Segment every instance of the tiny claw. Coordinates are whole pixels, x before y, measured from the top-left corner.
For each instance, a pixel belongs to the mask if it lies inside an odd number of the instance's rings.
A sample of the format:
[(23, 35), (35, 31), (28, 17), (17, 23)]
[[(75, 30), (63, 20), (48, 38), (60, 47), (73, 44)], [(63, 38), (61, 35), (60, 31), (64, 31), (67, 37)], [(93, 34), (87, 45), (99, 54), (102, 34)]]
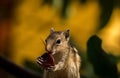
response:
[(42, 62), (38, 60), (37, 59), (37, 63), (41, 65), (42, 65)]
[(46, 69), (49, 70), (54, 70), (55, 67), (54, 66), (50, 66)]
[(38, 60), (42, 62), (44, 62), (43, 58), (39, 58)]

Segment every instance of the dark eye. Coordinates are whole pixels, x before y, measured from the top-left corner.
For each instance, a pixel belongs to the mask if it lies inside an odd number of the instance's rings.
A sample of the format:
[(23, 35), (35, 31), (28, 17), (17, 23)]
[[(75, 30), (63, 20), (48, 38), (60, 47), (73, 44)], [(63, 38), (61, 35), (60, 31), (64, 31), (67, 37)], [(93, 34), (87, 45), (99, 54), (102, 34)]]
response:
[(61, 42), (61, 40), (59, 39), (55, 42), (58, 44), (62, 43)]

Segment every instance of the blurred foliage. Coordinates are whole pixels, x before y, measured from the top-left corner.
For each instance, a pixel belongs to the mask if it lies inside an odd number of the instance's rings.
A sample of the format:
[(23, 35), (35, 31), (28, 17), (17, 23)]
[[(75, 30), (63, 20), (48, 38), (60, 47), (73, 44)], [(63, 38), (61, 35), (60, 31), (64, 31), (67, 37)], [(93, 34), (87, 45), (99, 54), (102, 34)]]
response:
[(87, 43), (87, 52), (88, 60), (92, 63), (95, 73), (98, 77), (99, 78), (118, 78), (118, 72), (116, 63), (112, 62), (109, 57), (107, 53), (102, 49), (101, 44), (102, 46), (102, 40), (97, 36), (95, 35), (91, 37), (90, 38)]
[(32, 61), (25, 59), (27, 60), (24, 60), (23, 64), (26, 68), (31, 69), (34, 71), (39, 72), (42, 76), (43, 72), (43, 68), (42, 70), (41, 67)]
[(53, 4), (53, 0), (42, 0), (42, 5), (49, 4), (47, 5), (52, 5)]
[(100, 5), (102, 10), (100, 17), (101, 24), (100, 25), (99, 29), (101, 29), (105, 27), (106, 26), (108, 26), (106, 24), (108, 23), (112, 14), (114, 6), (114, 0), (99, 0)]

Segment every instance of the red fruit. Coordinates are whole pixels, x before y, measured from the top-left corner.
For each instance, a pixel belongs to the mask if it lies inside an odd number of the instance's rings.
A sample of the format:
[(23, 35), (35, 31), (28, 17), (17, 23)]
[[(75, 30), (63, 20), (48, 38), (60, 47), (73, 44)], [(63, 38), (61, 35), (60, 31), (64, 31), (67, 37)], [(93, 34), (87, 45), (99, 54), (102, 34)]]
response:
[(54, 59), (51, 53), (44, 53), (43, 55), (37, 58), (37, 63), (45, 69), (48, 69), (48, 67), (55, 66)]

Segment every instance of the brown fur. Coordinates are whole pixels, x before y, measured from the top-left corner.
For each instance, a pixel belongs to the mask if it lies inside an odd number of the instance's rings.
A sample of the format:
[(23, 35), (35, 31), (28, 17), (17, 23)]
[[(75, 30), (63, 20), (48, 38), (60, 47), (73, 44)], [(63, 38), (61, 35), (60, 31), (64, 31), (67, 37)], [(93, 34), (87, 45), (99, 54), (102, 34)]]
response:
[[(46, 50), (49, 52), (53, 52), (53, 56), (55, 60), (55, 67), (51, 67), (49, 71), (48, 70), (44, 70), (44, 74), (43, 78), (80, 78), (80, 72), (79, 74), (80, 64), (80, 56), (79, 56), (77, 51), (76, 48), (70, 46), (69, 43), (69, 30), (63, 31), (54, 31), (52, 28), (50, 34), (47, 38), (46, 41)], [(58, 43), (57, 42), (58, 38), (60, 40), (60, 44)]]

